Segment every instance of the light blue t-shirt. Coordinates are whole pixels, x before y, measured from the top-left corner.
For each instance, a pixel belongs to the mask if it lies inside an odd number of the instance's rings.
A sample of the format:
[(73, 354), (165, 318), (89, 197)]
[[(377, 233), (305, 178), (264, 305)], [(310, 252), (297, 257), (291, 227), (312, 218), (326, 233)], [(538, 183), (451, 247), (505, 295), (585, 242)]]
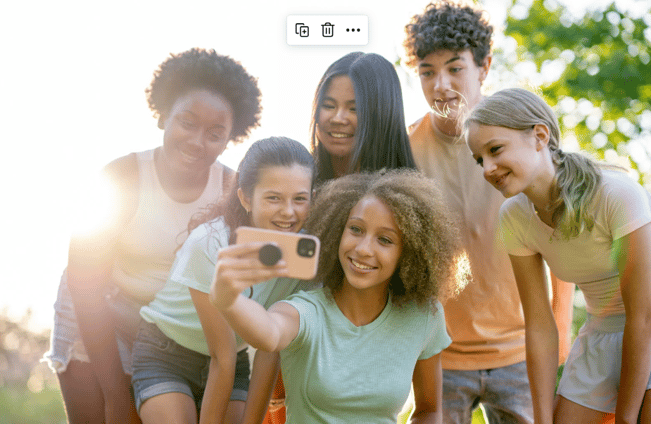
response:
[(396, 423), (397, 417), (409, 395), (413, 372), (417, 361), (429, 358), (439, 353), (451, 343), (446, 328), (443, 307), (437, 302), (435, 311), (411, 304), (399, 308), (389, 300), (381, 314), (371, 324), (357, 327), (346, 318), (331, 297), (326, 287), (308, 293), (302, 292), (292, 296), (286, 302), (298, 310), (300, 319), (298, 336), (281, 353), (281, 364), (286, 393), (287, 423), (321, 422), (334, 423)]
[[(185, 347), (205, 355), (209, 355), (208, 347), (199, 318), (190, 294), (189, 287), (208, 294), (214, 276), (217, 254), (221, 248), (228, 246), (229, 230), (220, 217), (194, 229), (178, 252), (165, 285), (148, 305), (141, 308), (140, 314), (147, 322), (154, 323), (166, 336)], [(269, 280), (256, 285), (244, 293), (266, 308), (300, 290), (310, 290), (315, 284), (299, 280), (282, 278)], [(236, 342), (239, 350), (243, 349), (247, 344), (236, 334)]]

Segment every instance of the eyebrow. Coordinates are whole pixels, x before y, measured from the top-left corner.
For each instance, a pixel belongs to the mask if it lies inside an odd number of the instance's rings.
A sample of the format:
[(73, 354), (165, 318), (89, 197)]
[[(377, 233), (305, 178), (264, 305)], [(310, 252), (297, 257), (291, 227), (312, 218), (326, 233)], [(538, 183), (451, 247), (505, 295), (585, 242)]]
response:
[[(444, 64), (445, 65), (446, 65), (455, 61), (460, 60), (464, 61), (466, 60), (462, 57), (458, 55), (455, 56), (447, 60)], [(433, 65), (429, 63), (425, 62), (418, 64), (419, 69), (420, 68), (429, 67), (433, 67)]]
[[(333, 98), (329, 96), (324, 96), (323, 101), (330, 101), (335, 102), (337, 101)], [(354, 98), (352, 100), (348, 100), (344, 103), (350, 104), (351, 103), (355, 103), (355, 99)]]
[[(381, 230), (383, 230), (391, 232), (397, 235), (399, 235), (399, 231), (396, 230), (392, 228), (386, 227), (380, 227)], [(364, 221), (361, 217), (351, 216), (348, 221), (354, 220), (362, 222), (364, 222)]]

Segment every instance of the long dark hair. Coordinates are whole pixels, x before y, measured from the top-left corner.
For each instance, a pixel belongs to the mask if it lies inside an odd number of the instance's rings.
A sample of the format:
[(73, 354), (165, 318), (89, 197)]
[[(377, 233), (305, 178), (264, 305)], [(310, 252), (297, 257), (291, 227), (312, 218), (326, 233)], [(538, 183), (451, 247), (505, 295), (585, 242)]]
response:
[[(239, 188), (247, 197), (251, 197), (256, 186), (259, 182), (261, 171), (269, 167), (280, 166), (290, 167), (295, 164), (303, 166), (313, 173), (314, 169), (314, 161), (306, 147), (297, 141), (286, 137), (276, 136), (259, 140), (252, 144), (239, 164), (237, 172), (228, 194), (219, 202), (209, 206), (205, 212), (190, 221), (188, 229), (190, 231), (202, 224), (222, 215), (226, 225), (232, 230), (240, 226), (251, 224), (249, 215), (242, 205), (237, 194)], [(234, 231), (231, 231), (231, 242), (233, 242)]]
[(323, 99), (334, 77), (344, 75), (350, 78), (354, 86), (357, 115), (357, 126), (355, 134), (355, 143), (348, 172), (373, 171), (384, 169), (409, 168), (416, 169), (407, 134), (400, 83), (394, 66), (382, 56), (372, 53), (353, 52), (346, 55), (331, 64), (322, 77), (317, 87), (314, 100), (311, 127), (311, 148), (314, 155), (317, 169), (316, 181), (320, 183), (334, 178), (330, 155), (317, 138), (316, 128)]

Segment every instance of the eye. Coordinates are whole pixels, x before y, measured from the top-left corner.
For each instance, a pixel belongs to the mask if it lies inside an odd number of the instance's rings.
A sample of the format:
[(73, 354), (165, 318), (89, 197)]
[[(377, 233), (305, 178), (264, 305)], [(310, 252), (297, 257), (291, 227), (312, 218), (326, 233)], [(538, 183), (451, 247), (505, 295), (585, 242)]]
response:
[(309, 197), (301, 195), (294, 198), (295, 201), (298, 202), (308, 202), (310, 200)]
[(388, 237), (384, 236), (380, 236), (378, 239), (380, 243), (380, 244), (385, 245), (389, 245), (393, 244), (393, 241)]
[(431, 71), (423, 71), (418, 75), (422, 78), (426, 78), (429, 77), (433, 75), (433, 72)]
[(489, 151), (491, 154), (495, 154), (499, 152), (501, 150), (502, 146), (500, 145), (495, 145), (497, 146), (492, 146), (489, 150)]
[(321, 108), (329, 110), (335, 109), (335, 106), (333, 104), (327, 103), (323, 103), (321, 106)]
[(356, 113), (356, 107), (354, 106), (350, 108), (350, 111), (354, 113)]
[(225, 131), (221, 130), (216, 132), (211, 132), (210, 135), (211, 140), (216, 142), (220, 142), (224, 140), (226, 138)]
[(183, 128), (190, 130), (195, 128), (196, 126), (194, 122), (186, 119), (180, 119), (180, 123)]
[(351, 225), (348, 227), (350, 232), (354, 234), (361, 234), (362, 232), (362, 228), (356, 225)]
[(275, 202), (280, 200), (280, 196), (276, 195), (269, 195), (264, 198), (267, 200), (273, 202)]
[(483, 159), (480, 157), (476, 159), (476, 162), (478, 165), (483, 167)]
[(463, 70), (463, 68), (461, 67), (451, 67), (449, 71), (450, 73), (455, 74)]

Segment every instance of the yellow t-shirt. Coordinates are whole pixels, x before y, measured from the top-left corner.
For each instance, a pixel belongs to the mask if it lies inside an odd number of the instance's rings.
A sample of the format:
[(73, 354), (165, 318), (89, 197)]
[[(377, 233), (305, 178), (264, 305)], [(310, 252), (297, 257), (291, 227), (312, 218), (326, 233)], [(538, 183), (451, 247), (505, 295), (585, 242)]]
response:
[(423, 173), (437, 182), (444, 198), (454, 217), (458, 218), (463, 243), (469, 257), (473, 279), (457, 298), (448, 301), (444, 307), (448, 332), (452, 339), (452, 344), (442, 352), (442, 364), (444, 369), (461, 370), (489, 369), (511, 365), (525, 360), (524, 319), (514, 276), (508, 255), (498, 241), (497, 235), (499, 210), (505, 198), (484, 179), (482, 168), (476, 163), (463, 139), (447, 136), (434, 128), (429, 114), (409, 127), (411, 147), (417, 166)]

